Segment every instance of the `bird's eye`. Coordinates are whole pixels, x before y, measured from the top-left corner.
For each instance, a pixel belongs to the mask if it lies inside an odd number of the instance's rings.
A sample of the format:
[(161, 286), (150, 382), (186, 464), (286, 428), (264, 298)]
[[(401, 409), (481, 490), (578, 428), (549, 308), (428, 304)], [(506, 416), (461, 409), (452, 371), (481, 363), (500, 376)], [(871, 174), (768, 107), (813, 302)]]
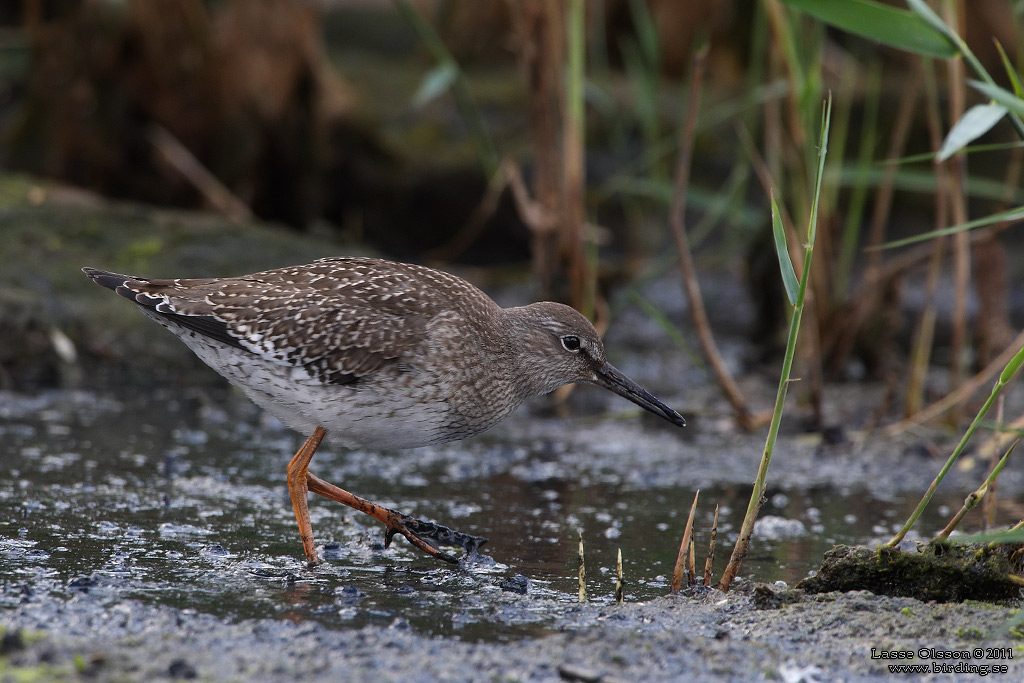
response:
[(577, 336), (571, 335), (560, 337), (561, 345), (567, 350), (571, 352), (579, 352), (581, 345), (580, 339)]

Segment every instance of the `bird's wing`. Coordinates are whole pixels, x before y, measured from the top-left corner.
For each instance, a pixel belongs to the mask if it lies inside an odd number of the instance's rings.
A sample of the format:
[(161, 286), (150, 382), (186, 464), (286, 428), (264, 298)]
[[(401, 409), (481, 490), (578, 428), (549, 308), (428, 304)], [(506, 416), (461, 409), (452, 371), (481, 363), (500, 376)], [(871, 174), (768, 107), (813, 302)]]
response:
[(407, 362), (413, 351), (425, 342), (427, 326), (441, 303), (431, 291), (424, 292), (414, 273), (371, 259), (331, 259), (300, 267), (278, 269), (235, 278), (209, 279), (145, 279), (88, 268), (83, 269), (93, 280), (141, 306), (188, 329), (278, 363), (305, 369), (324, 383), (348, 384), (393, 362)]

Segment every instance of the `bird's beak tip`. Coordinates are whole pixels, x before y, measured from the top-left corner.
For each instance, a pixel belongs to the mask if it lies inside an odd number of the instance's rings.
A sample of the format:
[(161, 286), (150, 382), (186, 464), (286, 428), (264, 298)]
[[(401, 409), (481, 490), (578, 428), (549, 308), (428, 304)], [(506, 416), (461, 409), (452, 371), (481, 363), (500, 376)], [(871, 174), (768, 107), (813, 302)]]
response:
[(598, 384), (624, 397), (651, 412), (662, 417), (676, 426), (685, 427), (687, 422), (679, 413), (654, 396), (609, 364), (605, 363), (601, 369), (597, 371), (595, 379)]

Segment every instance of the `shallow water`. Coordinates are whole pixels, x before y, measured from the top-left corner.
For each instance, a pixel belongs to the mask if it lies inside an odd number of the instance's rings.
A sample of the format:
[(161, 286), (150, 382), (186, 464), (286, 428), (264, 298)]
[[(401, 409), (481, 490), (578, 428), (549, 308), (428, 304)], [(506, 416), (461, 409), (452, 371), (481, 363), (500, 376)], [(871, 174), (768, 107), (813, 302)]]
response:
[[(702, 559), (716, 503), (720, 505), (716, 578), (724, 565), (748, 499), (753, 468), (725, 441), (690, 431), (685, 437), (637, 416), (603, 428), (584, 418), (536, 418), (523, 411), (494, 432), (460, 444), (395, 453), (320, 451), (310, 468), (326, 479), (389, 507), (490, 539), (481, 556), (454, 568), (421, 555), (399, 537), (386, 551), (380, 525), (337, 504), (312, 497), (310, 514), (324, 564), (313, 571), (303, 567), (301, 546), (284, 483), (284, 466), (301, 439), (262, 416), (237, 394), (219, 385), (195, 389), (156, 385), (145, 391), (117, 387), (91, 392), (54, 391), (34, 396), (0, 394), (0, 600), (8, 607), (43, 592), (118, 606), (125, 598), (212, 614), (226, 619), (277, 618), (347, 628), (375, 624), (476, 640), (509, 639), (557, 628), (559, 615), (577, 603), (577, 532), (584, 534), (588, 595), (593, 602), (612, 602), (616, 551), (622, 548), (627, 602), (647, 600), (667, 593), (682, 529), (695, 491), (684, 482), (697, 481), (702, 487), (695, 529)], [(891, 535), (916, 501), (916, 493), (875, 498), (860, 487), (817, 484), (769, 490), (759, 533), (741, 575), (761, 581), (798, 581), (817, 566), (823, 553), (836, 543), (865, 543)], [(958, 506), (962, 495), (953, 492), (933, 506), (922, 528), (940, 528), (944, 506)], [(690, 453), (671, 468), (673, 451)], [(701, 466), (712, 453), (717, 468)]]

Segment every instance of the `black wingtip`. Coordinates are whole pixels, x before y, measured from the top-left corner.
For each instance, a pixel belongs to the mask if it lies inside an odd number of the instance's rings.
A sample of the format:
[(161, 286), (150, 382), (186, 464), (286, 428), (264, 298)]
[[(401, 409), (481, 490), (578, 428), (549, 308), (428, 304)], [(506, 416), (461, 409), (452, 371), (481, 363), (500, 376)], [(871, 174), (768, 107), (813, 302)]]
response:
[(83, 267), (82, 270), (88, 277), (98, 284), (114, 291), (132, 277), (88, 267)]
[(127, 282), (140, 279), (130, 276), (101, 270), (89, 267), (83, 267), (82, 270), (88, 277), (98, 284), (113, 291), (123, 297), (141, 304), (150, 305), (148, 301), (143, 301), (138, 298), (138, 292), (126, 286)]

